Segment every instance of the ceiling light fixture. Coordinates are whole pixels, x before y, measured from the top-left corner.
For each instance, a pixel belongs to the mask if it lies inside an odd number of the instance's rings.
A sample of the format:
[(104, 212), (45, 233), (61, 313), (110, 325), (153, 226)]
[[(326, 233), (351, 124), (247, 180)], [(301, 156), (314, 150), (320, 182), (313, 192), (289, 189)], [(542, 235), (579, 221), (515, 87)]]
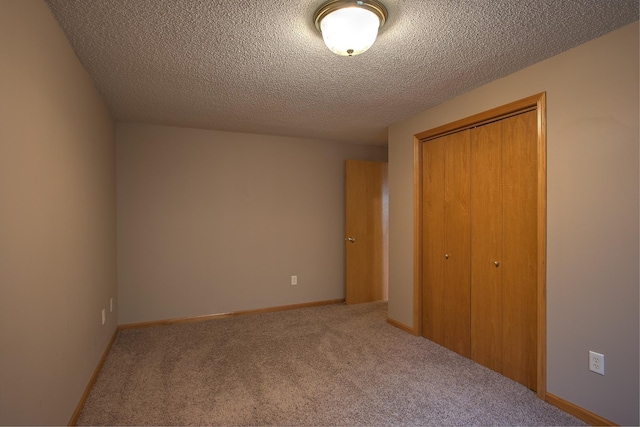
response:
[(330, 0), (323, 4), (314, 14), (314, 22), (316, 27), (322, 34), (325, 43), (332, 52), (342, 56), (353, 56), (364, 52), (372, 46), (376, 39), (378, 31), (384, 24), (387, 18), (387, 11), (384, 5), (376, 0)]

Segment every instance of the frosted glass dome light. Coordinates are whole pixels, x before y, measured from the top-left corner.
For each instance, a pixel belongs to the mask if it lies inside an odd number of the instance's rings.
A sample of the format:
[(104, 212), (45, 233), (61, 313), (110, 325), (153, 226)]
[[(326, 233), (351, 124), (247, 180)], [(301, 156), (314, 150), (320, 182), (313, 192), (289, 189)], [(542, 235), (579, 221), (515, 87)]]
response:
[(314, 17), (315, 25), (322, 34), (326, 46), (333, 52), (342, 56), (353, 56), (364, 52), (372, 46), (376, 39), (378, 30), (386, 22), (387, 13), (385, 7), (379, 2), (372, 0), (355, 1), (343, 0), (332, 0), (321, 6), (316, 12)]

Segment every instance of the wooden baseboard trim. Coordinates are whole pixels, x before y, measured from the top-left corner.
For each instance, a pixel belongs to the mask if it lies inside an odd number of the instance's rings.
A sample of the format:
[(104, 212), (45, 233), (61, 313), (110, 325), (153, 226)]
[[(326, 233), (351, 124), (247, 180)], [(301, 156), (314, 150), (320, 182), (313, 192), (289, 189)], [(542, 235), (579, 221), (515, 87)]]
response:
[(576, 405), (550, 393), (546, 393), (545, 401), (558, 408), (582, 420), (593, 426), (616, 426), (618, 425), (602, 417)]
[(339, 304), (344, 303), (345, 299), (335, 299), (333, 300), (327, 300), (288, 305), (263, 308), (259, 309), (245, 310), (233, 312), (180, 318), (168, 319), (156, 321), (142, 322), (118, 325), (118, 330), (135, 329), (158, 326), (206, 321), (246, 315), (265, 313), (284, 311), (298, 309), (329, 305)]
[(416, 333), (413, 328), (406, 325), (405, 324), (398, 321), (389, 317), (387, 317), (387, 323), (412, 335), (416, 335)]
[(68, 426), (75, 426), (81, 411), (83, 408), (91, 390), (101, 370), (105, 360), (117, 336), (120, 329), (116, 328), (95, 369), (81, 397), (79, 402), (76, 407), (68, 423)]

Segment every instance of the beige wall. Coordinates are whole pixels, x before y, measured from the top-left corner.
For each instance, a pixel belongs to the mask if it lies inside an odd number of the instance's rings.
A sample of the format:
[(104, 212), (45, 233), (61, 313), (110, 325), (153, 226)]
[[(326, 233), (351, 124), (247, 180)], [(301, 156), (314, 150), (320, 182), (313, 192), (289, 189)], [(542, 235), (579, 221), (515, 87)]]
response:
[[(412, 324), (413, 284), (412, 147), (414, 134), (541, 92), (547, 91), (548, 179), (547, 360), (547, 391), (622, 425), (638, 425), (639, 333), (639, 140), (638, 125), (639, 119), (638, 22), (460, 96), (391, 127), (389, 134), (390, 263), (389, 315), (408, 326)], [(588, 349), (605, 354), (605, 377), (588, 371)]]
[(0, 425), (63, 425), (68, 422), (117, 324), (116, 312), (108, 313), (106, 326), (101, 326), (101, 308), (108, 308), (109, 298), (116, 297), (115, 252), (115, 126), (94, 87), (45, 4), (38, 0), (1, 0), (0, 5)]
[[(344, 159), (386, 160), (386, 148), (289, 138), (145, 125), (117, 124), (117, 190), (119, 318), (122, 324), (343, 298)], [(290, 285), (290, 275), (298, 275), (298, 286)]]
[[(108, 313), (109, 298), (116, 298), (116, 243), (114, 123), (45, 4), (38, 0), (1, 0), (0, 5), (0, 335), (0, 424), (66, 424), (118, 322), (116, 312)], [(638, 22), (589, 43), (470, 92), (391, 127), (389, 135), (390, 213), (390, 317), (409, 325), (412, 321), (412, 134), (543, 91), (548, 94), (548, 337), (548, 391), (620, 424), (638, 425), (638, 306), (639, 260), (638, 226)], [(118, 256), (121, 323), (206, 314), (343, 297), (343, 161), (348, 158), (383, 160), (387, 152), (382, 148), (304, 140), (165, 127), (122, 124), (118, 128)], [(588, 349), (606, 354), (606, 377), (586, 370)], [(107, 325), (101, 326), (100, 309), (107, 308)], [(289, 276), (298, 274), (299, 285), (289, 286)]]

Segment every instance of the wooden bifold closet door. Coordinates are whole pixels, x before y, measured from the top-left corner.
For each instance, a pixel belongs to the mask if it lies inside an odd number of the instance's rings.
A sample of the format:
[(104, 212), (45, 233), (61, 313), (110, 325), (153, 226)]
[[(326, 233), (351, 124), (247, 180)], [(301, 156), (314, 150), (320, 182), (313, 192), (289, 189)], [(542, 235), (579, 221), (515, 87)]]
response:
[(424, 191), (423, 224), (424, 233), (430, 238), (424, 240), (426, 248), (423, 262), (426, 266), (424, 280), (426, 284), (423, 294), (423, 336), (466, 357), (470, 357), (470, 273), (469, 269), (470, 253), (470, 132), (466, 130), (428, 142), (423, 152), (423, 187)]
[(534, 110), (424, 142), (422, 150), (423, 286), (423, 336), (436, 342), (535, 390), (537, 362), (537, 227), (537, 116)]

